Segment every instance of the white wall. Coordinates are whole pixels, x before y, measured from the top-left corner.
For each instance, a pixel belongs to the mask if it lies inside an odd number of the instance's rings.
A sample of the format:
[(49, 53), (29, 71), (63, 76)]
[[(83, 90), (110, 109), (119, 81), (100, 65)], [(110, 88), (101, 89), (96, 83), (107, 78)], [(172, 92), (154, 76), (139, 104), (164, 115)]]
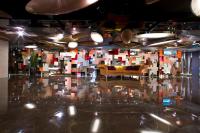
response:
[(4, 78), (8, 77), (8, 59), (9, 49), (9, 45), (7, 41), (0, 40), (0, 78)]

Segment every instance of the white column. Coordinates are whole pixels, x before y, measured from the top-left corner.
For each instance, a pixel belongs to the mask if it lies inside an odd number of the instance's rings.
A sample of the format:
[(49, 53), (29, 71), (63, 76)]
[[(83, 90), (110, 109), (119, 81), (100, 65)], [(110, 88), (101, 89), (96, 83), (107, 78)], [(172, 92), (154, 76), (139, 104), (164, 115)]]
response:
[[(9, 45), (8, 41), (2, 40), (0, 38), (0, 78), (7, 78), (8, 76), (8, 63), (9, 57), (8, 59), (9, 55)], [(5, 19), (0, 19), (0, 26), (7, 26), (9, 24), (9, 20)]]
[[(8, 104), (8, 69), (9, 65), (8, 67), (9, 53), (9, 45), (8, 41), (2, 40), (0, 40), (0, 114), (2, 114), (6, 113)], [(1, 19), (0, 22), (0, 26), (7, 26), (9, 22), (9, 20), (3, 19)]]
[(8, 76), (8, 66), (9, 68), (8, 63), (8, 59), (9, 49), (9, 45), (7, 41), (0, 40), (0, 78), (7, 78)]

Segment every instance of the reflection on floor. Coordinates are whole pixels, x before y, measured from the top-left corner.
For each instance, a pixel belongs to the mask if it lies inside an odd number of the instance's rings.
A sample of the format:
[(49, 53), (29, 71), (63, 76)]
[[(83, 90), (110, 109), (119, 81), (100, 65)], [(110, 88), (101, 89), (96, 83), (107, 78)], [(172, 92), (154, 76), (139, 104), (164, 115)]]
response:
[(18, 77), (11, 77), (8, 82), (5, 82), (6, 79), (0, 79), (1, 83), (0, 92), (0, 133), (83, 133), (146, 133), (200, 133), (200, 89), (196, 89), (192, 83), (192, 78), (184, 77), (169, 79), (144, 78), (136, 79), (131, 78), (123, 80), (111, 79), (107, 81), (98, 78), (64, 77), (34, 78), (16, 76)]

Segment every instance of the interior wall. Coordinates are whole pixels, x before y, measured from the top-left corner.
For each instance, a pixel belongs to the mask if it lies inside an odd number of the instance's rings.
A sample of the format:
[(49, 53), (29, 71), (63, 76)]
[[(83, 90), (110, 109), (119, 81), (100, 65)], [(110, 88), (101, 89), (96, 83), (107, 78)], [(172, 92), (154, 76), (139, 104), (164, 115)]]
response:
[(198, 52), (192, 52), (192, 101), (199, 104), (200, 102), (200, 78), (199, 80), (200, 72), (200, 51), (196, 51)]

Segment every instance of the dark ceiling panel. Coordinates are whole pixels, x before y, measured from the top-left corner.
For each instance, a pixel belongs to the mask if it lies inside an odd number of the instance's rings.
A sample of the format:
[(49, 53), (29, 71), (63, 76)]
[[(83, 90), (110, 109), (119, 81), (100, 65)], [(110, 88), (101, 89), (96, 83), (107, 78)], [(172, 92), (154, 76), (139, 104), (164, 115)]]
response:
[(145, 0), (100, 0), (95, 4), (84, 9), (68, 14), (56, 16), (52, 17), (53, 16), (45, 16), (35, 15), (28, 13), (25, 9), (25, 5), (30, 1), (28, 0), (1, 0), (0, 5), (0, 10), (2, 10), (6, 12), (11, 15), (14, 19), (47, 19), (51, 20), (52, 19), (73, 20), (95, 20), (106, 19), (109, 14), (117, 15), (122, 16), (126, 16), (130, 19), (135, 20), (164, 20), (175, 19), (180, 20), (197, 19), (192, 13), (190, 7), (190, 0), (161, 0), (155, 3), (149, 5), (145, 4)]

